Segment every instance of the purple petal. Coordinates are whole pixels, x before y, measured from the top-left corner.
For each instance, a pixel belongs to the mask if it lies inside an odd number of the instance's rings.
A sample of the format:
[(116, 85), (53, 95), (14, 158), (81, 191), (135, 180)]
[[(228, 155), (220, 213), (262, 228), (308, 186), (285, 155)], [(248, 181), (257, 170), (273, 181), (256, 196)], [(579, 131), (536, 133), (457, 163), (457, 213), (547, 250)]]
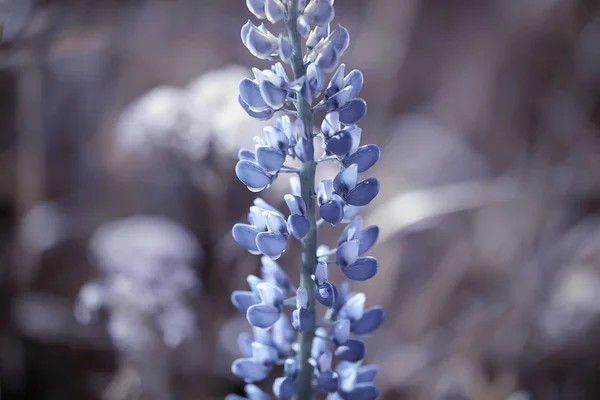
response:
[(286, 90), (277, 87), (272, 83), (266, 80), (262, 80), (259, 85), (260, 93), (266, 104), (270, 107), (276, 110), (282, 108), (285, 103), (285, 101), (287, 94)]
[(344, 361), (353, 362), (357, 362), (363, 359), (366, 353), (366, 347), (365, 343), (360, 340), (356, 339), (349, 339), (342, 345), (337, 348), (335, 353), (337, 357)]
[(365, 281), (373, 277), (377, 274), (378, 270), (378, 261), (373, 257), (361, 257), (349, 265), (341, 266), (342, 271), (347, 278), (354, 281)]
[(352, 88), (350, 98), (355, 98), (360, 91), (363, 85), (363, 73), (359, 70), (355, 69), (350, 72), (346, 77), (343, 82), (343, 88)]
[(318, 261), (316, 266), (314, 276), (315, 274), (315, 283), (318, 285), (322, 285), (326, 282), (328, 281), (328, 270), (327, 263), (323, 261)]
[(311, 90), (313, 95), (318, 93), (322, 91), (323, 89), (325, 77), (324, 76), (324, 72), (320, 69), (313, 63), (310, 63), (307, 68), (306, 79), (309, 86)]
[(351, 327), (350, 321), (347, 319), (338, 319), (334, 324), (331, 329), (331, 335), (335, 341), (338, 346), (344, 343), (349, 339)]
[(328, 38), (328, 42), (335, 48), (337, 53), (341, 56), (347, 48), (350, 42), (350, 38), (348, 30), (339, 24), (331, 33)]
[(348, 204), (356, 206), (364, 206), (370, 203), (377, 195), (379, 193), (380, 187), (379, 181), (375, 178), (368, 178), (358, 183), (350, 192), (348, 192), (344, 197), (344, 199)]
[(261, 282), (256, 285), (256, 289), (261, 299), (263, 304), (269, 305), (278, 308), (282, 306), (284, 297), (282, 291), (275, 284), (268, 282)]
[(287, 238), (280, 234), (272, 232), (260, 232), (256, 237), (256, 244), (259, 251), (265, 255), (272, 257), (278, 257), (286, 250), (287, 246)]
[(312, 325), (314, 321), (314, 315), (311, 311), (304, 309), (295, 309), (291, 315), (291, 321), (293, 328), (300, 332), (303, 332), (309, 329)]
[(250, 307), (249, 308), (246, 314), (247, 319), (249, 323), (253, 326), (261, 328), (268, 328), (272, 326), (276, 323), (280, 316), (280, 310), (277, 308), (272, 306), (261, 304), (257, 304)]
[(320, 217), (330, 224), (334, 225), (338, 223), (342, 220), (343, 216), (343, 210), (341, 202), (335, 200), (331, 200), (324, 204), (319, 207), (319, 211)]
[(291, 214), (304, 216), (306, 213), (306, 204), (301, 196), (289, 194), (284, 195), (284, 199), (291, 213)]
[(377, 145), (373, 144), (363, 146), (359, 147), (356, 152), (349, 156), (345, 158), (342, 162), (345, 167), (353, 164), (357, 164), (358, 168), (358, 173), (362, 173), (366, 171), (378, 161), (380, 157), (381, 153), (380, 149)]
[(327, 114), (324, 119), (321, 125), (321, 131), (325, 138), (329, 138), (336, 133), (342, 130), (341, 126), (339, 122), (339, 113), (336, 111)]
[(358, 385), (358, 383), (367, 383), (372, 382), (375, 378), (380, 368), (376, 365), (366, 365), (359, 368), (356, 375), (355, 381)]
[(355, 239), (343, 243), (339, 246), (336, 252), (336, 261), (342, 269), (346, 266), (350, 265), (356, 261), (358, 256), (360, 241)]
[(280, 35), (278, 41), (278, 53), (280, 58), (282, 62), (288, 63), (291, 58), (293, 54), (293, 48), (288, 39), (284, 38), (283, 35)]
[(238, 335), (237, 341), (238, 347), (241, 353), (244, 357), (251, 357), (252, 353), (252, 344), (254, 340), (253, 340), (252, 336), (247, 333), (243, 332)]
[(234, 291), (231, 295), (231, 302), (240, 312), (245, 314), (247, 312), (248, 308), (260, 302), (253, 291)]
[(268, 59), (277, 49), (277, 40), (273, 35), (264, 28), (261, 30), (253, 25), (247, 33), (243, 42), (250, 52), (251, 54), (260, 59)]
[(317, 378), (318, 387), (321, 392), (334, 393), (339, 389), (339, 377), (337, 373), (333, 371), (324, 371), (319, 374)]
[(315, 296), (316, 300), (323, 305), (329, 308), (333, 307), (336, 302), (337, 297), (337, 289), (331, 282), (326, 282), (321, 285), (316, 285)]
[(270, 23), (275, 23), (281, 20), (285, 17), (286, 10), (284, 5), (282, 4), (280, 0), (265, 0), (265, 14)]
[(342, 89), (345, 72), (345, 64), (341, 63), (333, 75), (327, 88), (325, 92), (325, 97), (327, 98), (333, 95)]
[(338, 238), (337, 245), (339, 246), (343, 243), (350, 240), (357, 239), (361, 240), (362, 217), (356, 215), (352, 220), (344, 229)]
[(233, 374), (247, 382), (253, 382), (260, 381), (266, 378), (270, 372), (270, 368), (264, 365), (260, 364), (256, 362), (250, 358), (241, 358), (235, 360), (232, 365), (231, 369)]
[(275, 149), (285, 152), (287, 150), (289, 143), (289, 139), (284, 132), (280, 129), (272, 126), (268, 126), (263, 129), (265, 137), (269, 145)]
[(266, 108), (260, 111), (255, 111), (251, 110), (248, 104), (238, 95), (238, 102), (242, 107), (247, 114), (256, 119), (261, 121), (268, 120), (274, 115), (274, 110), (270, 108)]
[(279, 150), (269, 146), (257, 146), (256, 151), (256, 159), (258, 164), (267, 171), (272, 173), (276, 173), (281, 167), (285, 161), (286, 157), (285, 153)]
[(338, 110), (339, 114), (340, 122), (346, 125), (351, 125), (355, 124), (359, 121), (366, 115), (367, 111), (367, 105), (365, 101), (361, 98), (357, 98), (349, 101), (343, 106)]
[(314, 146), (312, 142), (302, 137), (298, 141), (294, 148), (294, 152), (296, 156), (300, 161), (305, 162), (309, 161), (314, 160)]
[(247, 149), (241, 149), (238, 153), (238, 159), (241, 160), (245, 160), (255, 162), (256, 160), (256, 158), (255, 153)]
[(297, 390), (296, 385), (292, 379), (288, 377), (279, 377), (274, 380), (273, 387), (273, 392), (278, 400), (291, 400), (295, 394)]
[(285, 236), (287, 235), (287, 225), (285, 219), (279, 211), (274, 212), (272, 211), (263, 211), (263, 215), (265, 218), (266, 224), (269, 230), (269, 231)]
[(353, 144), (352, 137), (348, 132), (344, 131), (340, 131), (340, 132), (329, 137), (325, 142), (325, 147), (326, 151), (335, 155), (339, 157), (345, 156), (350, 150)]
[(344, 88), (328, 98), (326, 102), (328, 111), (332, 111), (341, 107), (354, 97), (353, 95), (353, 87), (349, 86)]
[(289, 216), (287, 221), (288, 231), (295, 239), (301, 240), (307, 235), (310, 229), (310, 222), (305, 216), (293, 214)]
[(232, 234), (235, 241), (243, 247), (252, 252), (259, 252), (258, 248), (256, 244), (256, 238), (259, 232), (254, 226), (245, 224), (238, 224), (233, 225)]
[(240, 82), (238, 87), (239, 89), (239, 95), (244, 102), (250, 107), (254, 109), (262, 109), (267, 107), (267, 103), (266, 103), (261, 95), (258, 83), (248, 78), (243, 78)]
[(258, 363), (266, 365), (271, 366), (275, 364), (278, 358), (278, 353), (276, 349), (272, 346), (257, 342), (252, 342), (252, 359)]
[(377, 329), (383, 322), (385, 318), (385, 312), (381, 306), (375, 306), (365, 311), (362, 317), (358, 320), (352, 323), (351, 329), (353, 334), (358, 335), (367, 335), (371, 333)]
[(297, 288), (296, 295), (296, 308), (301, 309), (299, 308), (307, 309), (309, 306), (309, 299), (307, 290), (303, 287), (301, 286)]
[(317, 198), (319, 205), (323, 205), (323, 204), (328, 202), (332, 199), (333, 195), (333, 181), (329, 179), (325, 179), (327, 180), (322, 180), (319, 184), (317, 188)]
[(334, 46), (330, 44), (326, 44), (326, 45), (319, 49), (314, 62), (316, 66), (326, 72), (331, 72), (339, 62), (339, 55)]
[(263, 278), (266, 281), (274, 284), (280, 287), (285, 291), (289, 289), (292, 285), (288, 275), (280, 266), (278, 263), (271, 258), (267, 256), (263, 256), (261, 259), (261, 270)]
[(268, 395), (262, 390), (257, 386), (253, 384), (246, 384), (244, 388), (247, 398), (253, 400), (270, 400), (270, 396)]
[(362, 255), (368, 251), (375, 243), (379, 235), (379, 227), (375, 225), (366, 228), (360, 232), (360, 240), (359, 255)]
[(264, 19), (266, 17), (265, 12), (265, 1), (263, 0), (246, 0), (246, 3), (248, 10), (258, 18), (260, 19)]
[(343, 170), (337, 174), (333, 182), (334, 188), (336, 192), (341, 195), (346, 194), (356, 186), (358, 177), (357, 166), (354, 164), (349, 167)]
[(309, 25), (316, 25), (321, 26), (329, 24), (333, 20), (334, 16), (334, 9), (332, 3), (334, 2), (327, 0), (311, 0), (305, 9), (303, 14), (306, 21)]
[(262, 167), (250, 161), (242, 160), (236, 164), (235, 171), (238, 179), (250, 189), (258, 191), (264, 189), (272, 183), (272, 176), (265, 171)]

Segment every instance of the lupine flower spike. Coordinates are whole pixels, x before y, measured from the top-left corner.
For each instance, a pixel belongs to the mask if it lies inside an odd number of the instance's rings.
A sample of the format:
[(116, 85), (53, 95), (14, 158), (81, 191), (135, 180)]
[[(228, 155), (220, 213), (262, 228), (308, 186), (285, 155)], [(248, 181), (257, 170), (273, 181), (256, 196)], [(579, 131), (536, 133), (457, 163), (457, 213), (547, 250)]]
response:
[[(289, 213), (280, 211), (258, 197), (250, 208), (247, 222), (235, 224), (232, 231), (234, 239), (252, 254), (261, 255), (261, 276), (248, 275), (248, 289), (232, 292), (231, 301), (252, 326), (253, 334), (240, 333), (238, 344), (241, 356), (232, 364), (232, 372), (246, 382), (245, 395), (231, 394), (225, 400), (263, 400), (272, 398), (255, 384), (278, 372), (271, 389), (276, 399), (314, 400), (319, 392), (331, 400), (369, 400), (378, 397), (378, 391), (373, 382), (377, 373), (377, 366), (362, 365), (367, 349), (361, 338), (374, 332), (384, 321), (385, 313), (379, 305), (365, 309), (366, 297), (362, 292), (350, 293), (348, 281), (336, 285), (329, 280), (328, 267), (339, 268), (348, 280), (360, 282), (373, 278), (379, 270), (378, 260), (366, 254), (378, 239), (378, 226), (364, 227), (358, 212), (379, 194), (379, 180), (366, 174), (380, 157), (380, 148), (375, 144), (360, 145), (362, 130), (357, 125), (367, 112), (367, 103), (359, 96), (364, 77), (358, 69), (347, 72), (345, 65), (338, 62), (350, 43), (349, 32), (342, 25), (330, 26), (335, 14), (332, 0), (246, 0), (247, 7), (254, 17), (273, 23), (284, 22), (288, 35), (271, 33), (264, 23), (247, 22), (241, 29), (241, 41), (255, 57), (276, 62), (269, 70), (253, 69), (253, 77), (243, 78), (239, 85), (238, 102), (251, 117), (260, 120), (276, 120), (264, 129), (263, 136), (255, 136), (255, 149), (241, 149), (235, 171), (240, 181), (255, 193), (267, 189), (282, 173), (290, 177), (291, 191), (283, 197)], [(297, 287), (277, 260), (285, 253), (290, 240), (301, 240), (302, 247), (301, 274)], [(318, 246), (317, 230), (324, 222), (333, 225), (345, 224), (335, 247)], [(315, 183), (315, 170), (322, 162), (334, 162), (339, 168), (337, 175)], [(313, 139), (320, 135), (323, 155), (316, 159)], [(318, 320), (317, 304), (326, 307), (325, 317)], [(313, 120), (316, 111), (326, 111), (320, 122)], [(300, 168), (285, 163), (289, 160), (299, 160)], [(313, 132), (313, 125), (320, 126), (320, 132)], [(326, 73), (333, 73), (327, 83)], [(286, 63), (293, 74), (286, 72)]]

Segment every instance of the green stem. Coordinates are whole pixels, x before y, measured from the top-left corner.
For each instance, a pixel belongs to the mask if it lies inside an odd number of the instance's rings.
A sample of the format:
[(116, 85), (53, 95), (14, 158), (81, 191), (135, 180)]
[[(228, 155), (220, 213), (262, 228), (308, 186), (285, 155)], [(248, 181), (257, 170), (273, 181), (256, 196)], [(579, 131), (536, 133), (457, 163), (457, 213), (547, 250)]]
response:
[[(312, 159), (302, 164), (299, 176), (301, 184), (301, 195), (307, 206), (307, 217), (310, 223), (310, 230), (302, 242), (302, 264), (300, 285), (307, 290), (309, 297), (309, 310), (315, 314), (315, 301), (314, 284), (310, 276), (315, 272), (316, 262), (317, 238), (315, 191), (315, 175), (316, 163)], [(315, 325), (313, 324), (309, 329), (300, 334), (298, 358), (299, 365), (298, 388), (297, 400), (313, 400), (312, 380), (313, 374), (313, 367), (309, 361), (311, 354), (312, 343), (315, 335)], [(293, 53), (290, 63), (292, 67), (295, 80), (305, 75), (306, 69), (303, 60), (301, 37), (297, 29), (298, 7), (298, 0), (289, 1), (287, 25), (289, 35), (293, 48)], [(312, 126), (313, 122), (311, 106), (300, 95), (296, 106), (299, 117), (303, 122), (306, 136), (312, 143), (313, 137)]]

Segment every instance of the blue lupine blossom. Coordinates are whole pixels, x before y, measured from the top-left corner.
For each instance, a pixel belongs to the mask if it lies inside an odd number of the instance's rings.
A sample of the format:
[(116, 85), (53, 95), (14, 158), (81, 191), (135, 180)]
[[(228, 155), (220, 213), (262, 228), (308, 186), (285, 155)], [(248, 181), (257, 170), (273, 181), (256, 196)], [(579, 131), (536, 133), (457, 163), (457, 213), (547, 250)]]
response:
[[(230, 301), (252, 326), (252, 335), (243, 332), (237, 339), (241, 357), (232, 363), (232, 373), (247, 382), (245, 396), (230, 394), (225, 400), (263, 400), (271, 398), (255, 384), (277, 371), (271, 390), (278, 400), (313, 400), (318, 392), (326, 393), (329, 400), (369, 400), (378, 397), (378, 390), (373, 384), (377, 371), (376, 366), (361, 366), (368, 349), (360, 338), (373, 333), (385, 320), (385, 312), (380, 305), (365, 309), (366, 297), (362, 292), (352, 293), (347, 280), (336, 285), (329, 280), (329, 266), (339, 268), (348, 280), (360, 282), (373, 278), (379, 270), (378, 260), (366, 254), (376, 242), (380, 231), (377, 226), (364, 227), (358, 212), (379, 194), (380, 184), (376, 178), (362, 175), (380, 159), (380, 148), (375, 144), (360, 145), (362, 130), (357, 124), (367, 113), (367, 103), (358, 96), (363, 85), (363, 74), (358, 70), (346, 71), (345, 65), (338, 62), (350, 43), (349, 32), (340, 25), (330, 27), (335, 14), (332, 0), (245, 0), (249, 11), (257, 18), (272, 23), (285, 22), (288, 34), (273, 35), (264, 24), (257, 25), (250, 20), (241, 29), (242, 43), (259, 59), (278, 61), (269, 69), (252, 69), (254, 78), (243, 78), (239, 85), (238, 102), (250, 116), (259, 120), (274, 120), (254, 142), (254, 149), (240, 149), (235, 172), (241, 182), (254, 192), (265, 190), (282, 174), (290, 174), (291, 192), (283, 196), (289, 213), (282, 212), (258, 197), (249, 209), (248, 222), (235, 224), (232, 230), (233, 238), (252, 254), (261, 255), (261, 276), (248, 275), (248, 290), (235, 290)], [(302, 241), (302, 273), (297, 286), (277, 260), (286, 252), (290, 239)], [(317, 229), (323, 222), (333, 225), (345, 224), (334, 249), (317, 243)], [(329, 178), (315, 183), (315, 170), (322, 162), (331, 162), (339, 166), (339, 173)], [(316, 159), (313, 139), (321, 136), (322, 155)], [(317, 321), (317, 303), (327, 308), (324, 317)], [(314, 121), (313, 112), (325, 111), (322, 121)], [(289, 64), (293, 73), (291, 79), (283, 64)], [(319, 132), (313, 132), (313, 124), (321, 127)], [(327, 83), (326, 73), (333, 73)]]

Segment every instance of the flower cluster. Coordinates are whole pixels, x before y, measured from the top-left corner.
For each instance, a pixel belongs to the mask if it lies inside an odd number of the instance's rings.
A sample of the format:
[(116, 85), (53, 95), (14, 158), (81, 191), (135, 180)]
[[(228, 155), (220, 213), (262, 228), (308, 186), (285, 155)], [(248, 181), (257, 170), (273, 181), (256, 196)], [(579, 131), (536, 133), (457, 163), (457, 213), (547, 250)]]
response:
[[(358, 212), (379, 194), (379, 182), (375, 177), (362, 177), (380, 158), (380, 149), (376, 144), (360, 145), (362, 130), (356, 125), (367, 113), (366, 101), (358, 97), (363, 84), (363, 74), (357, 70), (347, 72), (339, 60), (349, 44), (349, 32), (341, 26), (329, 28), (334, 16), (333, 0), (246, 0), (247, 7), (256, 17), (273, 23), (285, 21), (289, 35), (274, 36), (263, 24), (257, 26), (250, 21), (241, 28), (242, 42), (255, 57), (279, 61), (268, 70), (253, 69), (254, 79), (245, 78), (240, 82), (238, 102), (252, 118), (267, 121), (278, 115), (274, 124), (264, 128), (264, 137), (254, 137), (255, 149), (241, 149), (235, 171), (241, 182), (255, 193), (267, 189), (280, 174), (291, 174), (290, 193), (283, 197), (289, 210), (288, 216), (258, 197), (248, 212), (248, 223), (236, 223), (232, 230), (233, 238), (252, 254), (261, 255), (261, 276), (250, 275), (247, 280), (250, 289), (232, 292), (231, 301), (253, 327), (253, 335), (242, 333), (237, 343), (243, 356), (232, 363), (232, 372), (247, 382), (245, 396), (229, 395), (226, 400), (246, 399), (258, 400), (271, 398), (254, 383), (265, 379), (279, 366), (283, 366), (283, 375), (274, 380), (272, 391), (277, 399), (313, 400), (317, 393), (326, 393), (328, 399), (365, 400), (377, 398), (378, 391), (373, 382), (377, 372), (377, 366), (362, 364), (366, 351), (365, 343), (359, 338), (372, 334), (383, 322), (386, 314), (380, 306), (365, 309), (365, 293), (352, 293), (347, 280), (336, 286), (329, 278), (329, 266), (336, 265), (349, 281), (365, 281), (377, 275), (379, 267), (376, 258), (365, 255), (378, 239), (378, 226), (364, 227)], [(291, 238), (303, 241), (302, 274), (297, 287), (277, 261), (286, 250)], [(334, 249), (317, 245), (317, 229), (324, 222), (333, 225), (346, 224)], [(315, 182), (315, 168), (324, 161), (339, 165), (339, 173), (331, 179)], [(313, 132), (313, 114), (324, 112), (319, 132)], [(316, 303), (326, 306), (325, 316), (317, 321)], [(315, 141), (321, 141), (322, 155), (315, 160)], [(284, 64), (290, 64), (294, 77), (289, 77)], [(326, 74), (331, 72), (332, 76), (326, 84)], [(285, 165), (289, 159), (296, 164)]]

